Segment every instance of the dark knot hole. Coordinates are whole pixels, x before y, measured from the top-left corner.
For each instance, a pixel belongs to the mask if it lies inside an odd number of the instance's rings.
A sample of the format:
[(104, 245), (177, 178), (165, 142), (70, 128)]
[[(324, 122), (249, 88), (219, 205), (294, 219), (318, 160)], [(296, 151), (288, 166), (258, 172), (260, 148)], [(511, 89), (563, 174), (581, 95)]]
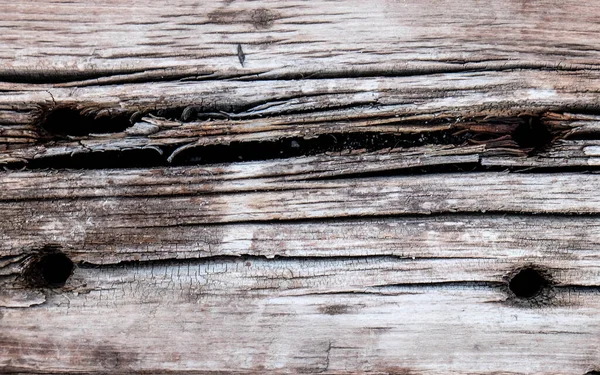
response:
[(532, 298), (539, 294), (548, 283), (545, 277), (537, 270), (533, 268), (524, 268), (517, 272), (509, 281), (509, 289), (517, 298)]
[(64, 285), (73, 272), (74, 264), (64, 253), (56, 252), (54, 253), (44, 254), (31, 265), (27, 272), (27, 275), (33, 285), (44, 287), (60, 287)]

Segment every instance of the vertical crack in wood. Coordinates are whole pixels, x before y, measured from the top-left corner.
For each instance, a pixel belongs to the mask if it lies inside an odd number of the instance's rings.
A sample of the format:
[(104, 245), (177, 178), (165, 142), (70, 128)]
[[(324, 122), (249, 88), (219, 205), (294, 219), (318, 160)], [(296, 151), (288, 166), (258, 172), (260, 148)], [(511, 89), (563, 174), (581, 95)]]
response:
[(244, 67), (245, 58), (245, 54), (240, 43), (237, 46), (237, 53), (238, 59), (242, 67)]

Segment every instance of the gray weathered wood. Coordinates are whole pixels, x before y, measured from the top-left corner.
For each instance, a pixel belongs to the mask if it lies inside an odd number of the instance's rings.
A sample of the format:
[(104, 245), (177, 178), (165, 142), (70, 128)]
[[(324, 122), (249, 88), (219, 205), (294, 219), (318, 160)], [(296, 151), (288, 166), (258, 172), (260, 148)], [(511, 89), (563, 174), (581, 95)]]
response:
[[(218, 373), (437, 374), (581, 374), (600, 369), (598, 191), (600, 144), (600, 48), (597, 3), (571, 0), (401, 1), (187, 1), (129, 3), (113, 0), (0, 2), (0, 167), (0, 253), (0, 372), (30, 374), (214, 374)], [(59, 251), (76, 263), (65, 285), (49, 285), (36, 265)], [(523, 267), (533, 267), (546, 279), (544, 289), (532, 298), (518, 298), (507, 284)], [(290, 155), (262, 154), (263, 149), (278, 142), (282, 148), (311, 144)], [(399, 143), (377, 148), (367, 143), (371, 136), (395, 136)], [(319, 146), (322, 136), (341, 140), (332, 151)], [(105, 169), (111, 155), (120, 158), (115, 169)], [(193, 155), (203, 152), (224, 153), (205, 160)], [(159, 161), (142, 168), (150, 152)], [(350, 133), (363, 141), (343, 143)]]
[[(241, 181), (242, 192), (229, 191), (225, 194), (215, 194), (212, 187), (220, 183), (215, 181), (196, 185), (174, 180), (166, 189), (154, 189), (152, 182), (145, 186), (143, 181), (130, 192), (128, 188), (113, 188), (108, 181), (101, 181), (96, 189), (89, 191), (84, 188), (84, 194), (91, 193), (92, 197), (80, 200), (76, 190), (71, 190), (69, 198), (57, 200), (44, 198), (21, 200), (17, 198), (1, 203), (2, 211), (8, 228), (22, 229), (24, 223), (55, 226), (65, 229), (77, 225), (107, 225), (111, 227), (165, 226), (252, 221), (316, 219), (337, 217), (424, 214), (452, 212), (501, 212), (512, 213), (599, 214), (600, 200), (594, 187), (600, 183), (600, 174), (538, 174), (470, 173), (466, 174), (441, 174), (418, 176), (379, 177), (317, 181), (297, 181), (273, 183), (250, 179)], [(52, 198), (52, 187), (47, 187), (48, 194)]]
[[(320, 134), (356, 132), (419, 133), (436, 130), (451, 133), (478, 125), (472, 118), (486, 124), (485, 117), (502, 117), (535, 114), (558, 109), (589, 110), (596, 97), (594, 92), (600, 89), (597, 73), (557, 73), (518, 71), (514, 72), (491, 72), (484, 75), (471, 73), (450, 73), (428, 76), (381, 78), (323, 79), (300, 81), (260, 81), (252, 82), (220, 81), (198, 82), (159, 82), (78, 88), (73, 95), (73, 89), (52, 87), (48, 85), (29, 85), (26, 89), (0, 94), (0, 101), (5, 107), (0, 112), (0, 120), (6, 149), (0, 154), (3, 163), (95, 151), (123, 150), (148, 147), (159, 149), (164, 146), (199, 146), (234, 142), (261, 141), (293, 137), (310, 138)], [(197, 108), (198, 114), (213, 117), (231, 116), (231, 119), (184, 123), (178, 118), (173, 121), (155, 119), (139, 120), (122, 132), (65, 138), (41, 132), (40, 126), (50, 110), (64, 107), (95, 117), (123, 116), (127, 119), (143, 113), (160, 113), (160, 109), (179, 108), (179, 116), (187, 117), (186, 108)], [(587, 123), (566, 117), (563, 121), (551, 120), (553, 126), (569, 130), (588, 125)], [(449, 102), (447, 98), (457, 91), (462, 93), (461, 99)], [(156, 96), (168, 98), (157, 102)]]
[[(596, 3), (578, 1), (538, 0), (526, 3), (510, 1), (463, 1), (459, 3), (430, 1), (383, 2), (366, 3), (358, 0), (340, 2), (322, 1), (266, 1), (255, 2), (225, 1), (202, 3), (179, 0), (171, 2), (168, 7), (156, 0), (136, 4), (113, 1), (41, 2), (14, 3), (4, 0), (2, 22), (4, 32), (0, 41), (3, 46), (0, 63), (5, 80), (83, 81), (87, 84), (117, 83), (126, 80), (159, 80), (185, 77), (201, 79), (237, 76), (276, 78), (289, 76), (310, 77), (327, 75), (427, 73), (441, 71), (528, 69), (597, 69), (600, 44), (597, 39)], [(245, 57), (242, 65), (238, 55), (239, 44)]]
[[(177, 372), (200, 374), (215, 372), (308, 373), (440, 373), (565, 373), (582, 374), (595, 367), (598, 356), (598, 290), (569, 288), (557, 290), (551, 306), (528, 308), (511, 304), (502, 288), (487, 282), (501, 280), (501, 274), (473, 277), (452, 260), (417, 261), (367, 257), (347, 260), (267, 260), (251, 258), (200, 262), (142, 264), (125, 266), (77, 269), (67, 289), (45, 292), (34, 307), (2, 310), (2, 358), (5, 371), (70, 373), (81, 372), (156, 372), (156, 368)], [(454, 284), (432, 284), (431, 267), (464, 281)]]

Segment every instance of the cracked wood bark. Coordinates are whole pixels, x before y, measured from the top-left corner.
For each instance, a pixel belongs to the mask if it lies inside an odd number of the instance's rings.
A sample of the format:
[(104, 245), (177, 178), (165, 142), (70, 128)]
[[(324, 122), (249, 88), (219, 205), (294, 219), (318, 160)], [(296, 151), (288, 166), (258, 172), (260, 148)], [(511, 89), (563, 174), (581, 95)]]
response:
[[(592, 2), (546, 0), (522, 1), (280, 1), (196, 3), (189, 1), (131, 3), (81, 0), (70, 2), (0, 2), (0, 166), (0, 277), (0, 373), (192, 373), (557, 374), (579, 374), (600, 370), (599, 267), (597, 172), (600, 154), (598, 9)], [(73, 273), (62, 286), (33, 284), (36, 261), (59, 250), (75, 262)], [(518, 298), (508, 286), (521, 268), (538, 269), (548, 283), (534, 298)]]

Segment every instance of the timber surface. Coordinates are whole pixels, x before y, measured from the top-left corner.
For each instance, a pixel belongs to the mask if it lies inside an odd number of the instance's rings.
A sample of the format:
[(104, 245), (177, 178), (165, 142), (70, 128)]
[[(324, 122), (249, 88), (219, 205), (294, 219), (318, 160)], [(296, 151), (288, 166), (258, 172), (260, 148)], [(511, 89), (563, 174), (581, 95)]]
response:
[[(594, 2), (569, 0), (243, 1), (151, 1), (135, 4), (115, 0), (35, 1), (1, 1), (0, 6), (0, 255), (0, 373), (18, 374), (264, 374), (305, 373), (342, 374), (593, 374), (600, 370), (600, 125), (600, 10)], [(544, 277), (544, 286), (536, 296), (521, 298), (508, 286), (521, 269), (533, 269)], [(66, 283), (45, 283), (41, 263), (60, 252), (75, 263)]]

